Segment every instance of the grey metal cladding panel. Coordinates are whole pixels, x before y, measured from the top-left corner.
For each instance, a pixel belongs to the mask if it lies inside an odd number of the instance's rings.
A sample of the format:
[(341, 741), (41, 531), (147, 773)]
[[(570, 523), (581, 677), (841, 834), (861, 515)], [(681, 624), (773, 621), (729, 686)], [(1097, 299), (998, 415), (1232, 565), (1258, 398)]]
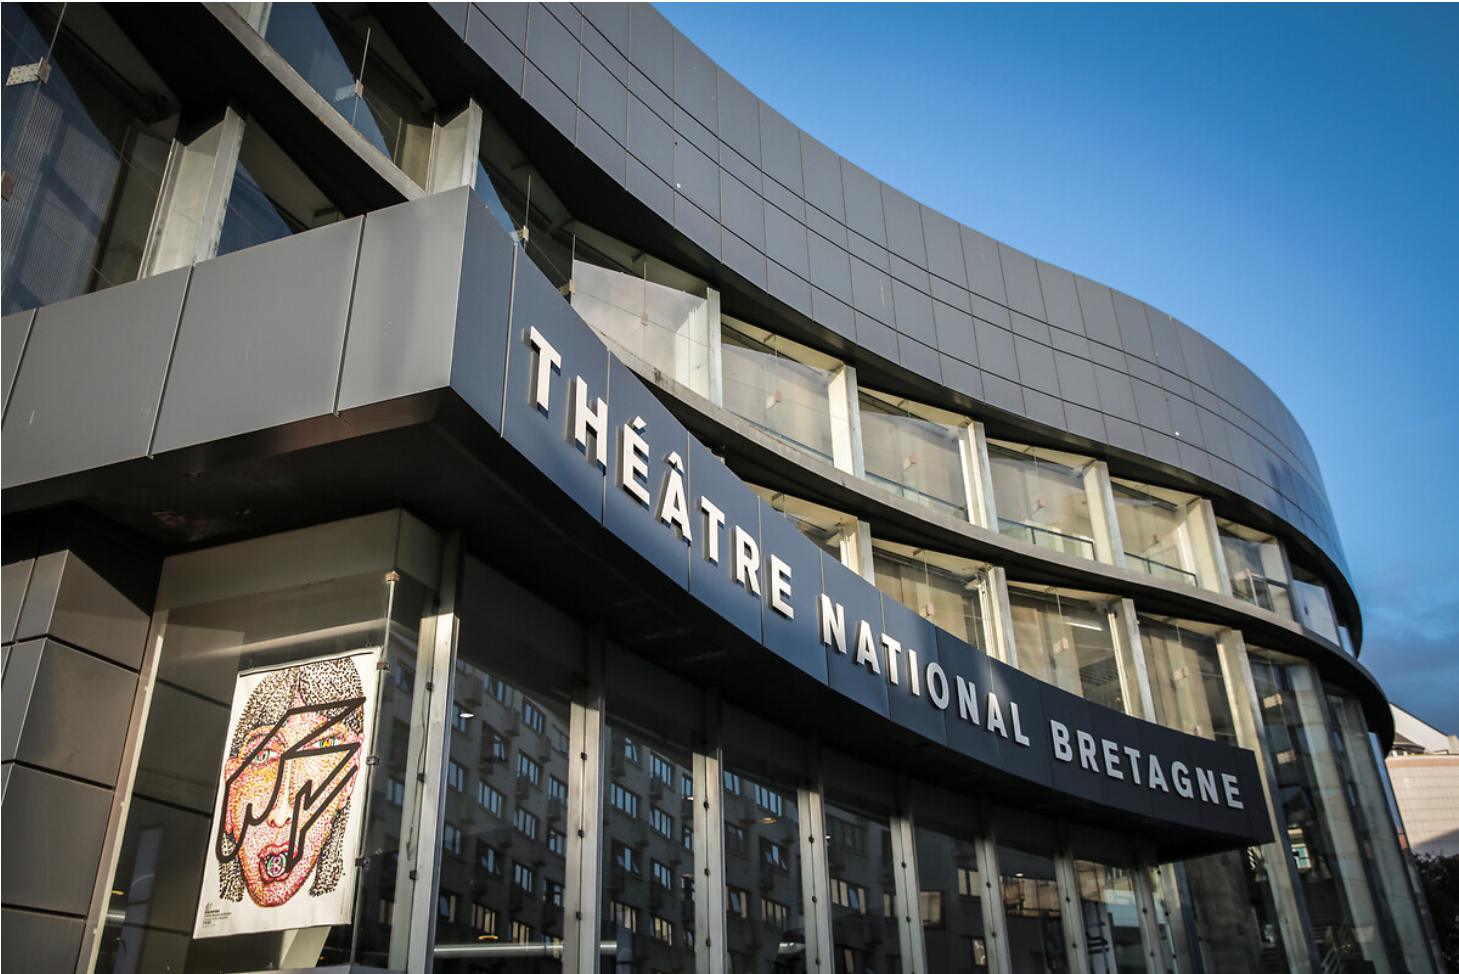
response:
[(984, 400), (982, 376), (980, 370), (973, 366), (943, 354), (940, 359), (943, 384), (948, 388), (966, 395), (977, 401)]
[(1000, 243), (998, 247), (1005, 285), (1007, 289), (1007, 303), (1009, 308), (1045, 320), (1045, 313), (1035, 260), (1030, 256)]
[(1132, 380), (1138, 417), (1142, 426), (1166, 434), (1174, 433), (1174, 429), (1167, 404), (1167, 395), (1162, 389), (1138, 379)]
[(635, 3), (630, 6), (630, 28), (631, 32), (629, 56), (633, 65), (641, 69), (645, 75), (666, 92), (672, 91), (673, 81), (673, 71), (674, 29), (662, 13), (648, 4)]
[(915, 200), (891, 186), (883, 183), (881, 188), (887, 237), (887, 246), (890, 251), (925, 269), (927, 261), (925, 243), (922, 232), (921, 207)]
[(1189, 326), (1177, 322), (1176, 328), (1179, 337), (1188, 378), (1195, 384), (1209, 390), (1214, 390), (1214, 379), (1206, 355), (1207, 340)]
[(137, 569), (131, 560), (114, 561), (104, 549), (89, 551), (86, 559), (69, 550), (47, 553), (36, 560), (16, 628), (17, 639), (49, 635), (134, 669), (140, 665), (150, 615), (106, 579), (118, 572)]
[[(466, 40), (469, 47), (516, 92), (521, 93), (525, 58), (520, 47), (514, 44), (485, 13), (473, 5), (468, 13)], [(523, 35), (518, 43), (525, 45), (525, 5), (495, 4), (491, 7), (521, 6), (523, 22)]]
[(543, 6), (533, 5), (530, 12), (526, 53), (530, 61), (560, 89), (575, 98), (578, 90), (579, 66), (581, 55), (581, 45), (577, 37)]
[(511, 300), (513, 261), (518, 252), (511, 238), (477, 199), (469, 197), (454, 332), (454, 340), (450, 363), (450, 384), (467, 403), (495, 429), (500, 430)]
[(34, 558), (25, 558), (4, 565), (0, 572), (0, 604), (4, 604), (0, 616), (3, 620), (3, 634), (0, 634), (0, 641), (8, 643), (15, 639), (16, 630), (22, 605), (35, 563)]
[(890, 268), (890, 256), (884, 247), (866, 238), (857, 232), (852, 231), (847, 234), (848, 243), (847, 248), (850, 254), (868, 263), (882, 271), (888, 272)]
[(0, 320), (0, 359), (3, 363), (3, 392), (0, 394), (0, 403), (8, 404), (16, 373), (20, 364), (22, 352), (36, 311), (32, 309), (7, 316)]
[(10, 971), (70, 971), (76, 967), (86, 924), (82, 919), (6, 908), (0, 913), (0, 967)]
[(620, 141), (614, 139), (586, 114), (579, 110), (577, 124), (577, 148), (597, 165), (617, 186), (625, 186), (627, 177), (627, 152)]
[(431, 2), (430, 6), (458, 36), (464, 38), (469, 4), (464, 2)]
[(942, 383), (939, 358), (936, 349), (912, 339), (904, 334), (898, 337), (899, 362), (903, 367), (938, 384)]
[(759, 195), (766, 180), (758, 165), (749, 161), (726, 142), (721, 141), (719, 155), (720, 164), (724, 172), (731, 174)]
[(882, 206), (881, 185), (879, 181), (866, 172), (843, 158), (841, 162), (841, 170), (847, 227), (880, 245), (886, 246), (886, 232)]
[(933, 303), (933, 312), (937, 335), (937, 347), (944, 353), (968, 363), (976, 363), (978, 359), (973, 320), (971, 316), (939, 301)]
[(704, 125), (713, 131), (717, 126), (716, 92), (717, 88), (717, 65), (681, 33), (674, 30), (674, 84), (673, 93), (676, 103), (687, 109)]
[(845, 250), (826, 240), (816, 233), (811, 233), (808, 238), (810, 275), (812, 283), (833, 295), (845, 304), (853, 303), (850, 259)]
[(977, 339), (978, 357), (977, 364), (985, 374), (989, 373), (1015, 383), (1020, 381), (1017, 358), (1014, 343), (1014, 337), (1010, 332), (975, 317), (974, 326)]
[(692, 242), (707, 252), (713, 260), (720, 261), (722, 253), (722, 228), (717, 219), (707, 214), (684, 196), (675, 193), (673, 201), (675, 228)]
[(848, 304), (821, 290), (812, 287), (812, 317), (816, 322), (834, 333), (852, 341), (856, 339), (855, 313)]
[(635, 62), (630, 62), (628, 85), (629, 90), (657, 115), (667, 122), (672, 119), (674, 107), (671, 97), (651, 80)]
[[(328, 414), (333, 408), (363, 219), (357, 218), (200, 263), (194, 269), (153, 445), (154, 452), (162, 452)], [(396, 286), (399, 269), (374, 266), (373, 290)], [(454, 305), (456, 283), (452, 280), (448, 299)]]
[(764, 214), (766, 251), (768, 256), (802, 278), (810, 278), (807, 232), (804, 226), (771, 204), (764, 203)]
[(804, 200), (798, 191), (792, 191), (767, 175), (762, 181), (762, 191), (765, 199), (798, 221), (804, 222), (806, 209)]
[(1050, 328), (1049, 333), (1052, 345), (1056, 351), (1062, 351), (1076, 356), (1087, 361), (1093, 361), (1091, 350), (1091, 343), (1085, 337), (1065, 331), (1059, 328)]
[(1106, 442), (1115, 447), (1139, 454), (1146, 454), (1142, 430), (1137, 424), (1111, 415), (1105, 412), (1104, 421), (1107, 437)]
[(1054, 355), (1061, 398), (1089, 409), (1099, 409), (1101, 405), (1097, 388), (1093, 365), (1088, 361), (1066, 353), (1056, 351)]
[(720, 180), (722, 222), (724, 227), (754, 246), (763, 250), (765, 243), (765, 205), (759, 193), (746, 186), (728, 173), (722, 173)]
[(23, 361), (17, 374), (3, 428), (4, 486), (27, 483), (146, 455), (191, 269), (183, 269), (50, 305), (38, 310)]
[(718, 72), (717, 85), (718, 131), (720, 138), (730, 145), (749, 161), (758, 166), (761, 160), (760, 143), (759, 101), (750, 91), (721, 68)]
[(1155, 362), (1155, 345), (1150, 339), (1150, 325), (1145, 319), (1145, 306), (1122, 291), (1111, 290), (1115, 305), (1115, 319), (1120, 329), (1120, 345), (1129, 355), (1137, 355), (1148, 362)]
[(46, 640), (22, 641), (7, 650), (3, 682), (0, 686), (0, 760), (7, 762), (15, 760), (21, 736), (24, 731)]
[(490, 20), (510, 42), (520, 49), (525, 50), (526, 46), (530, 3), (489, 3), (481, 6), (473, 5), (474, 9), (485, 14)]
[(1049, 326), (1041, 321), (1018, 312), (1012, 312), (1011, 317), (1011, 327), (1016, 334), (1045, 345), (1052, 345)]
[(1201, 430), (1202, 441), (1208, 452), (1224, 461), (1231, 459), (1231, 447), (1226, 435), (1226, 423), (1222, 418), (1207, 409), (1196, 407)]
[[(627, 58), (600, 31), (591, 21), (585, 21), (582, 29), (581, 42), (585, 55), (582, 59), (582, 70), (585, 70), (589, 61), (597, 61), (610, 76), (626, 87), (629, 75)], [(588, 82), (584, 75), (579, 91), (586, 91)], [(624, 21), (626, 31), (627, 14), (625, 10)]]
[(1013, 413), (1020, 414), (1024, 413), (1023, 387), (1016, 382), (983, 370), (982, 375), (986, 402), (990, 405)]
[(1102, 443), (1108, 442), (1108, 435), (1105, 425), (1105, 418), (1102, 413), (1065, 401), (1063, 405), (1068, 432)]
[(762, 290), (766, 290), (766, 259), (763, 253), (763, 242), (754, 247), (742, 240), (727, 229), (722, 235), (723, 262), (729, 269), (743, 277), (752, 285)]
[(889, 326), (881, 323), (858, 311), (855, 315), (856, 325), (856, 341), (863, 349), (894, 362), (898, 360), (897, 333)]
[(1075, 275), (1076, 290), (1085, 332), (1088, 337), (1109, 346), (1119, 348), (1121, 340), (1110, 289), (1086, 278)]
[(1160, 373), (1160, 384), (1168, 391), (1183, 398), (1194, 399), (1194, 387), (1186, 377), (1172, 372), (1162, 367)]
[(458, 318), (466, 234), (468, 203), (473, 201), (466, 187), (372, 213), (366, 217), (338, 405), (342, 410), (448, 385), (451, 377), (451, 358)]
[(653, 112), (635, 95), (630, 95), (628, 117), (629, 133), (628, 150), (641, 162), (667, 183), (673, 183), (674, 135), (669, 124)]
[(847, 248), (849, 235), (843, 223), (837, 219), (827, 215), (815, 206), (806, 206), (806, 221), (808, 228), (835, 244), (843, 250)]
[(578, 104), (601, 128), (625, 146), (628, 140), (628, 110), (627, 89), (596, 58), (590, 56), (582, 58), (582, 81)]
[(583, 14), (587, 22), (597, 29), (618, 51), (625, 55), (629, 52), (630, 40), (630, 4), (625, 2), (596, 2), (583, 5)]
[(714, 219), (718, 221), (720, 210), (720, 171), (718, 163), (681, 137), (674, 146), (674, 183), (676, 188)]
[(1006, 293), (998, 245), (993, 239), (964, 226), (962, 230), (963, 249), (968, 278), (969, 289), (1001, 305), (1007, 305)]
[(913, 264), (898, 256), (894, 251), (888, 254), (889, 260), (889, 269), (893, 277), (914, 287), (925, 294), (931, 294), (931, 277), (925, 269), (918, 265)]
[(7, 755), (28, 764), (115, 788), (137, 683), (136, 674), (47, 639), (40, 644), (26, 643), (15, 648), (37, 652), (38, 662), (29, 701), (13, 752), (6, 741)]
[(1057, 397), (1024, 387), (1024, 400), (1025, 404), (1024, 415), (1033, 420), (1060, 429), (1066, 428), (1067, 421), (1063, 411), (1063, 403)]
[(823, 212), (844, 223), (845, 217), (844, 197), (839, 156), (804, 132), (800, 132), (801, 150), (806, 200)]
[[(575, 125), (577, 113), (574, 96), (570, 96), (562, 91), (533, 64), (529, 62), (525, 67), (523, 83), (523, 97), (542, 117), (546, 119), (570, 142), (575, 142)], [(544, 14), (545, 19), (553, 19)]]
[(1176, 323), (1172, 316), (1146, 305), (1147, 320), (1155, 348), (1158, 363), (1164, 368), (1183, 376), (1187, 373)]
[(112, 791), (20, 766), (13, 766), (6, 784), (0, 819), (6, 840), (0, 850), (7, 905), (77, 915), (87, 914), (112, 800)]
[(1059, 383), (1052, 350), (1047, 347), (1018, 334), (1015, 338), (1015, 345), (1021, 382), (1026, 388), (1057, 397), (1060, 392)]
[(901, 333), (927, 345), (935, 346), (937, 342), (937, 332), (933, 314), (932, 299), (925, 294), (899, 280), (892, 279), (892, 291), (897, 329)]
[(803, 194), (803, 182), (800, 149), (800, 131), (771, 107), (762, 102), (759, 107), (762, 161), (762, 170), (798, 195)]
[(933, 274), (954, 284), (967, 287), (966, 265), (962, 247), (962, 239), (959, 225), (951, 219), (924, 206), (919, 206), (927, 260), (926, 266)]
[(851, 270), (853, 297), (853, 304), (856, 309), (888, 324), (894, 320), (892, 309), (890, 288), (891, 282), (889, 275), (859, 259), (851, 259)]
[(1136, 405), (1130, 377), (1126, 373), (1095, 365), (1094, 372), (1101, 410), (1108, 415), (1121, 418), (1132, 422), (1137, 421)]
[(1183, 442), (1204, 448), (1204, 440), (1196, 407), (1192, 402), (1175, 395), (1167, 395), (1166, 400), (1171, 417), (1174, 432)]
[(717, 163), (720, 155), (720, 143), (718, 137), (701, 123), (683, 107), (677, 104), (673, 107), (672, 125), (681, 141), (686, 139), (693, 144)]
[(1011, 314), (1004, 305), (991, 301), (975, 293), (969, 293), (972, 315), (1011, 331)]
[(1051, 324), (1080, 335), (1085, 333), (1074, 276), (1071, 272), (1039, 260), (1036, 264), (1047, 320)]
[(794, 309), (809, 317), (812, 313), (811, 294), (811, 287), (805, 280), (772, 260), (767, 262), (767, 289), (771, 295), (781, 300)]

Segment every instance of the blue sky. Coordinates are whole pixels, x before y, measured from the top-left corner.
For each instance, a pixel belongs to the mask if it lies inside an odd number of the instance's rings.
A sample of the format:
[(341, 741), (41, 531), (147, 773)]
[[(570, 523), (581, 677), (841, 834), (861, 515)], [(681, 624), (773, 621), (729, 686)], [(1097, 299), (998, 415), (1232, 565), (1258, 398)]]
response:
[(1451, 733), (1459, 729), (1459, 314), (1459, 5), (734, 5), (670, 3), (659, 9), (707, 54), (785, 116), (842, 155), (922, 202), (1015, 247), (1141, 298), (1209, 336), (1253, 369), (1291, 409), (1316, 450), (1364, 612), (1363, 662), (1379, 677), (1394, 702)]

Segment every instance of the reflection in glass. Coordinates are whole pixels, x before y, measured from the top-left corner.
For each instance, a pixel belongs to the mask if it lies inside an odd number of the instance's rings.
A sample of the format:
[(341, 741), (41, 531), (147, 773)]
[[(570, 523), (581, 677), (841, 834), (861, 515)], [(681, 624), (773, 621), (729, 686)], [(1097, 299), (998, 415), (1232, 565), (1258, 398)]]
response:
[(571, 682), (577, 644), (572, 629), (552, 629), (555, 614), (504, 582), (489, 583), (469, 567), (462, 587), (463, 621), (454, 672), (447, 747), (447, 766), (434, 937), (436, 974), (466, 974), (484, 969), (503, 974), (537, 974), (561, 970), (567, 833), (572, 801), (569, 754)]
[(999, 533), (1053, 550), (1090, 559), (1095, 559), (1093, 529), (1083, 470), (1068, 463), (1078, 459), (1031, 447), (989, 440), (987, 446)]
[(1340, 642), (1337, 619), (1327, 587), (1312, 573), (1294, 564), (1293, 568), (1292, 595), (1294, 604), (1298, 611), (1297, 622), (1334, 642)]
[[(292, 966), (343, 965), (389, 966), (392, 947), (403, 956), (405, 931), (393, 939), (393, 902), (413, 887), (405, 875), (414, 867), (401, 836), (410, 828), (402, 816), (406, 788), (418, 788), (407, 769), (408, 756), (425, 731), (414, 700), (419, 625), (429, 592), (407, 575), (392, 583), (381, 573), (369, 573), (306, 586), (173, 608), (165, 618), (155, 682), (96, 968), (100, 972), (180, 970), (234, 972), (277, 968), (287, 952)], [(376, 691), (374, 758), (366, 788), (356, 788), (350, 803), (365, 816), (364, 857), (340, 850), (345, 867), (357, 869), (354, 925), (191, 939), (206, 855), (211, 851), (211, 828), (235, 682), (241, 671), (384, 647)]]
[(1057, 590), (1041, 591), (1009, 585), (1009, 599), (1019, 668), (1029, 674), (1101, 705), (1125, 712), (1127, 695), (1124, 688), (1121, 660), (1116, 652), (1110, 628), (1110, 612), (1108, 608), (1065, 595)]
[[(9, 187), (3, 210), (3, 314), (25, 310), (135, 280), (140, 272), (178, 119), (179, 103), (100, 5), (39, 5), (8, 3), (3, 6), (4, 53), (2, 71), (7, 78), (19, 68), (21, 80), (3, 86), (3, 170)], [(42, 81), (33, 67), (44, 63), (50, 75)]]
[(1237, 744), (1235, 729), (1220, 662), (1216, 637), (1175, 622), (1161, 621), (1142, 616), (1139, 620), (1140, 635), (1149, 672), (1156, 719), (1166, 726), (1228, 744)]
[(696, 741), (702, 742), (698, 692), (632, 656), (614, 650), (609, 656), (606, 774), (602, 823), (601, 971), (605, 974), (641, 974), (694, 971), (696, 879), (709, 863), (693, 840), (695, 782), (693, 753)]
[(899, 965), (899, 944), (896, 919), (894, 869), (890, 832), (886, 817), (828, 802), (825, 809), (826, 850), (829, 878), (835, 974), (858, 974), (865, 971), (895, 970)]
[(1008, 949), (1014, 974), (1039, 974), (1067, 971), (1067, 959), (1057, 878), (1052, 857), (1016, 849), (999, 843), (998, 850), (1000, 883), (1008, 936)]
[(881, 487), (936, 511), (964, 520), (968, 518), (967, 497), (960, 449), (960, 427), (915, 414), (913, 410), (926, 408), (892, 397), (860, 390), (860, 420), (866, 478)]
[(268, 42), (344, 119), (418, 185), (426, 183), (433, 130), (433, 102), (420, 81), (364, 4), (319, 4), (293, 3), (272, 5), (264, 35)]
[(751, 484), (751, 488), (775, 510), (781, 513), (820, 549), (854, 570), (860, 568), (855, 556), (857, 543), (857, 522), (854, 517), (777, 491)]
[[(1191, 907), (1186, 913), (1186, 922), (1194, 928), (1194, 939), (1202, 970), (1214, 974), (1247, 974), (1254, 971), (1286, 971), (1287, 960), (1266, 861), (1266, 847), (1223, 853), (1183, 862), (1180, 866), (1184, 873)], [(1167, 889), (1163, 893), (1170, 902), (1178, 902), (1176, 891)]]
[(725, 751), (721, 789), (724, 837), (724, 869), (727, 922), (725, 947), (732, 974), (802, 974), (807, 971), (801, 868), (801, 810), (797, 799), (801, 773), (795, 757), (801, 750), (797, 739), (726, 707), (725, 716)]
[(1076, 859), (1074, 865), (1079, 891), (1081, 917), (1091, 974), (1143, 974), (1146, 969), (1134, 889), (1134, 875), (1124, 868)]
[(1320, 693), (1306, 662), (1254, 648), (1250, 652), (1251, 669), (1275, 778), (1274, 798), (1278, 801), (1287, 829), (1286, 842), (1300, 879), (1307, 908), (1320, 956), (1361, 958), (1373, 962), (1381, 973), (1388, 969), (1369, 890), (1362, 872), (1362, 859), (1351, 831), (1348, 809), (1330, 738), (1324, 726)]
[(830, 395), (836, 372), (794, 359), (799, 347), (777, 336), (724, 317), (722, 327), (723, 398), (726, 409), (808, 455), (828, 463), (834, 463)]
[(980, 873), (971, 813), (953, 804), (959, 800), (947, 795), (937, 796), (949, 805), (934, 804), (930, 794), (926, 800), (919, 798), (915, 845), (928, 971), (965, 971), (971, 974), (985, 974), (988, 970), (988, 947), (982, 907), (986, 878)]

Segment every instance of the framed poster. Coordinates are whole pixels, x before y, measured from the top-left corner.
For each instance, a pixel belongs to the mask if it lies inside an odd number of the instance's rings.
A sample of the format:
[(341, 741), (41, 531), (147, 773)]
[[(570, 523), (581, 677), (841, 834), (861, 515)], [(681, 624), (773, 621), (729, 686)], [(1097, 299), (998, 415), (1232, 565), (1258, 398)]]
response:
[(237, 677), (219, 776), (219, 786), (194, 930), (197, 938), (344, 924), (352, 921), (356, 871), (352, 866), (360, 841), (367, 783), (367, 761), (373, 739), (378, 649), (242, 672)]

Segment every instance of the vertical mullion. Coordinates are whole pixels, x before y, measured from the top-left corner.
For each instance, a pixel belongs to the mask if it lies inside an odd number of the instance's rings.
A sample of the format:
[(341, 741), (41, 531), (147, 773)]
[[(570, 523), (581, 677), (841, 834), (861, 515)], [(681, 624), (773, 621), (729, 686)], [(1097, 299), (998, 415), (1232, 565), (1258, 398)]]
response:
[(601, 623), (589, 631), (587, 650), (587, 682), (576, 687), (571, 708), (569, 761), (573, 762), (569, 780), (569, 815), (566, 856), (563, 963), (564, 974), (596, 974), (600, 953), (600, 899), (603, 786), (604, 688), (603, 669), (607, 643)]

